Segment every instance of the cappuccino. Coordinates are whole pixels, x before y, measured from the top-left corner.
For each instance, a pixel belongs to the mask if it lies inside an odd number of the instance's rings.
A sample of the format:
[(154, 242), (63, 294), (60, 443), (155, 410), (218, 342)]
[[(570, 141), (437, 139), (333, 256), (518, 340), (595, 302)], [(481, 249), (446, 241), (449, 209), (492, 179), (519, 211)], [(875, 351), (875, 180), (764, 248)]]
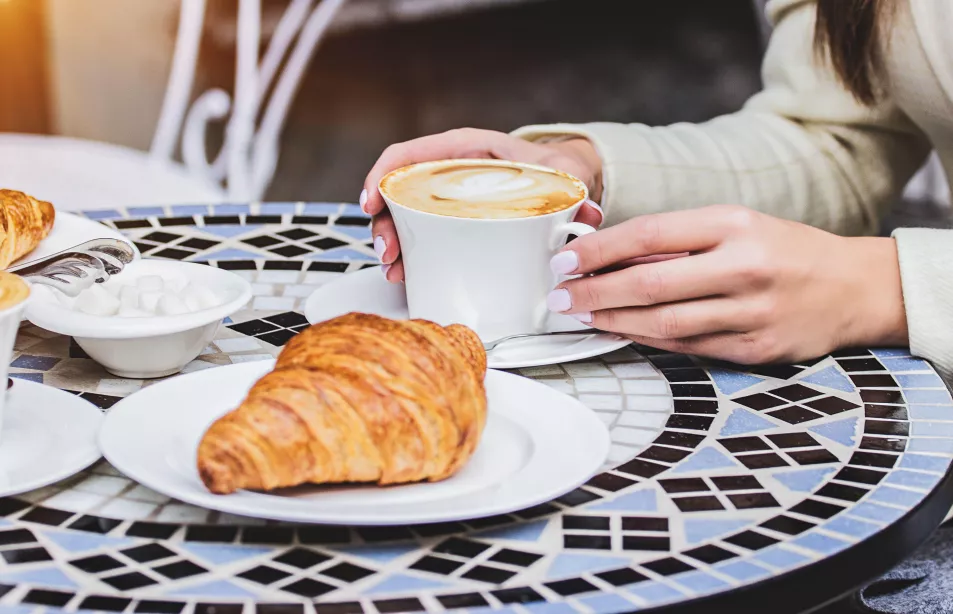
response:
[(5, 310), (18, 305), (26, 300), (29, 295), (29, 286), (18, 276), (13, 274), (0, 271), (0, 310)]
[(543, 168), (488, 160), (455, 160), (443, 162), (413, 165), (393, 172), (384, 178), (380, 185), (381, 192), (389, 199), (405, 207), (427, 213), (452, 217), (475, 219), (509, 219), (541, 216), (565, 210), (579, 203), (586, 198), (586, 186), (579, 180), (560, 172)]

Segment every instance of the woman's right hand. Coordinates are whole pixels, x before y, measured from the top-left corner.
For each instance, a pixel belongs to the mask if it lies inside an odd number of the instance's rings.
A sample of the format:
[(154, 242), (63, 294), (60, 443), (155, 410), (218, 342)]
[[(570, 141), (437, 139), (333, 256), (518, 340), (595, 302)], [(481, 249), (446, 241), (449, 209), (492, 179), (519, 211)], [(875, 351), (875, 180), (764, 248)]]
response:
[[(591, 198), (598, 201), (601, 190), (601, 161), (593, 146), (586, 139), (578, 138), (545, 144), (532, 143), (500, 132), (467, 128), (454, 130), (393, 145), (386, 149), (368, 174), (360, 200), (361, 208), (373, 217), (372, 232), (375, 250), (383, 265), (383, 272), (388, 281), (396, 283), (403, 280), (404, 274), (397, 234), (393, 221), (378, 188), (381, 179), (391, 171), (415, 163), (447, 159), (475, 158), (508, 160), (545, 166), (568, 173), (584, 181), (589, 187)], [(598, 228), (603, 220), (602, 210), (591, 200), (582, 207), (575, 220)]]

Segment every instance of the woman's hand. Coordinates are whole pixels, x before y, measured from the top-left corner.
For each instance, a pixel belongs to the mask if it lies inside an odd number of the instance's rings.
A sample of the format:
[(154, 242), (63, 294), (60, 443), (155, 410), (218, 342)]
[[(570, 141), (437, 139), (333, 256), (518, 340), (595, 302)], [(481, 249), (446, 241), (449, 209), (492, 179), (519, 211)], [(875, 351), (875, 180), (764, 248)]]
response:
[[(642, 344), (666, 350), (749, 364), (800, 360), (821, 356), (839, 347), (907, 344), (907, 329), (895, 241), (884, 238), (843, 238), (803, 225), (778, 219), (738, 206), (717, 206), (696, 210), (644, 216), (575, 240), (554, 257), (552, 267), (557, 274), (594, 274), (563, 283), (547, 298), (551, 310), (568, 314), (599, 329), (619, 333)], [(667, 254), (687, 254), (681, 257), (619, 268), (619, 264)]]
[[(378, 190), (379, 181), (391, 171), (415, 163), (447, 159), (472, 158), (501, 159), (547, 166), (576, 176), (589, 186), (591, 198), (598, 201), (601, 190), (601, 160), (590, 143), (580, 138), (543, 145), (532, 143), (498, 132), (474, 129), (459, 129), (390, 146), (383, 153), (366, 178), (360, 201), (362, 209), (374, 217), (372, 229), (375, 250), (382, 263), (385, 277), (393, 283), (403, 280), (404, 275), (397, 235), (393, 221)], [(598, 228), (603, 219), (602, 210), (591, 200), (579, 212), (575, 220)]]

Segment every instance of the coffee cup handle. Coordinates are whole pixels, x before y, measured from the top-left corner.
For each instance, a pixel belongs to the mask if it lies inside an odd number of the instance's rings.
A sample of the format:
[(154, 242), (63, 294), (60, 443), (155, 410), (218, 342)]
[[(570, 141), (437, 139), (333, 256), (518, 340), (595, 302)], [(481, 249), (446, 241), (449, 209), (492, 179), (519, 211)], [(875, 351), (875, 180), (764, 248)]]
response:
[(596, 229), (589, 225), (577, 222), (570, 222), (560, 226), (555, 230), (551, 247), (554, 251), (560, 249), (567, 238), (571, 235), (575, 235), (578, 237), (590, 234), (596, 232)]

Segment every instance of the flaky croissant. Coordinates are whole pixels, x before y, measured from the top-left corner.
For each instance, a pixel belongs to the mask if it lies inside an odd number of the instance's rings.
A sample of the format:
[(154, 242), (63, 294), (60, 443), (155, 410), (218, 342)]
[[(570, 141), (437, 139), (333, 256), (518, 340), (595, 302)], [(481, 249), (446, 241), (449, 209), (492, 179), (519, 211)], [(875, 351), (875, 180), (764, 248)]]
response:
[(304, 484), (371, 482), (382, 485), (446, 479), (460, 469), (473, 454), (485, 426), (487, 402), (484, 384), (487, 362), (482, 343), (474, 332), (457, 324), (445, 328), (425, 320), (396, 321), (368, 314), (349, 314), (306, 329), (284, 347), (273, 371), (260, 378), (239, 408), (217, 420), (204, 435), (198, 449), (198, 471), (208, 490), (224, 495), (240, 489), (267, 490)]
[(32, 251), (52, 231), (56, 212), (50, 203), (38, 200), (22, 192), (2, 189), (0, 193), (0, 270), (5, 269), (17, 260)]

